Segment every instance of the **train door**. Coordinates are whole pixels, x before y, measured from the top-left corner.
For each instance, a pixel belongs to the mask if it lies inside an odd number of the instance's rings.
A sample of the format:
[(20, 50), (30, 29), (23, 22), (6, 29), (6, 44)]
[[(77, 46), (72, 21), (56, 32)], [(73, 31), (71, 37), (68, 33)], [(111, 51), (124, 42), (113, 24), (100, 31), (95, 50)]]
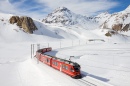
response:
[(60, 71), (62, 71), (62, 64), (60, 62)]

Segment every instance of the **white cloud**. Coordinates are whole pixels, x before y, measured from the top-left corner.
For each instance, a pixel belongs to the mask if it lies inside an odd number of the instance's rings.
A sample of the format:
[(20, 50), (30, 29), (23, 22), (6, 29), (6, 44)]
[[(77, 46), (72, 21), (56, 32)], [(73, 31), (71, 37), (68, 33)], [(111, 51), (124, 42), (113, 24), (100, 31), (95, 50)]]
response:
[(29, 16), (37, 19), (42, 18), (46, 15), (45, 14), (41, 14), (37, 12), (33, 11), (35, 12), (32, 11), (32, 12), (27, 11), (35, 8), (38, 8), (38, 6), (32, 6), (32, 8), (21, 9), (17, 6), (23, 5), (24, 1), (27, 1), (25, 0), (20, 0), (22, 1), (12, 3), (8, 0), (0, 0), (0, 12), (9, 13), (17, 15), (19, 15), (23, 16), (21, 15), (25, 16)]
[(15, 13), (16, 11), (15, 7), (7, 0), (0, 0), (0, 11), (5, 12), (11, 13)]
[(57, 8), (61, 6), (64, 6), (76, 13), (78, 13), (84, 15), (92, 15), (98, 12), (100, 12), (108, 10), (118, 5), (118, 2), (115, 2), (111, 0), (36, 0), (37, 2), (42, 3), (42, 4), (48, 6), (46, 7), (52, 10), (55, 10), (53, 9)]

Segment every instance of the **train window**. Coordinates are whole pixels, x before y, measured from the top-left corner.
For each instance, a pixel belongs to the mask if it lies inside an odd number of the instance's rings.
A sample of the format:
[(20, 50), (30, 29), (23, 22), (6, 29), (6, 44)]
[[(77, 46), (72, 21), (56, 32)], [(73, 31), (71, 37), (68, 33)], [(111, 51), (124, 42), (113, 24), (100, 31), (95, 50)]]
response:
[(70, 71), (73, 72), (74, 72), (73, 68), (70, 68)]
[(54, 65), (55, 63), (53, 60), (52, 64)]
[(49, 60), (49, 59), (47, 58), (46, 60), (48, 64)]
[(58, 62), (57, 61), (55, 65), (58, 66)]
[(54, 66), (55, 65), (55, 61), (53, 61)]
[(56, 67), (56, 63), (55, 61), (55, 65)]
[(64, 66), (63, 66), (65, 70), (66, 68), (65, 64)]
[(55, 62), (55, 66), (57, 66), (57, 62)]
[(68, 66), (66, 66), (66, 70), (68, 70)]
[(66, 65), (62, 65), (62, 68), (66, 69), (67, 70), (68, 70), (68, 66)]
[(53, 61), (52, 64), (55, 64), (53, 65), (58, 66), (58, 62)]

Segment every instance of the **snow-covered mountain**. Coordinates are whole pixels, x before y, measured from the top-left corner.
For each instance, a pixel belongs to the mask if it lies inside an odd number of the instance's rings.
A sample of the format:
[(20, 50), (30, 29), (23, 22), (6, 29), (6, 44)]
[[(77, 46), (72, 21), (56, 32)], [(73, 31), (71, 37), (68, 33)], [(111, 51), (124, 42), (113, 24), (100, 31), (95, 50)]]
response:
[(49, 14), (48, 15), (44, 20), (43, 18), (43, 22), (46, 24), (52, 25), (67, 26), (73, 26), (80, 27), (86, 29), (92, 29), (96, 28), (96, 29), (106, 21), (106, 20), (112, 15), (107, 12), (104, 12), (96, 16), (91, 16), (91, 17), (79, 15), (79, 14), (74, 13), (67, 8), (65, 7), (60, 7), (56, 9), (51, 13)]
[(78, 21), (80, 17), (82, 20), (83, 21), (87, 21), (84, 19), (86, 18), (80, 15), (78, 15), (70, 11), (70, 10), (65, 7), (60, 7), (56, 9), (51, 13), (49, 14), (48, 15), (44, 20), (43, 18), (43, 22), (51, 24), (55, 24), (66, 25), (74, 25), (79, 23), (79, 21)]
[(130, 30), (130, 7), (129, 5), (126, 9), (120, 12), (112, 14), (111, 15), (101, 26), (101, 28), (106, 29), (111, 29), (115, 31), (126, 31), (126, 32)]
[(91, 18), (77, 14), (74, 13), (67, 8), (65, 7), (60, 7), (56, 9), (52, 12), (53, 13), (48, 14), (48, 16), (44, 19), (43, 20), (44, 23), (53, 25), (68, 26), (74, 26), (75, 25), (77, 27), (81, 27), (87, 29), (93, 29), (97, 28), (97, 23), (94, 23), (96, 22), (91, 19)]
[(48, 16), (44, 19), (43, 20), (44, 23), (47, 24), (51, 25), (72, 27), (81, 28), (89, 30), (97, 29), (101, 28), (102, 29), (108, 29), (108, 33), (110, 30), (112, 34), (113, 33), (119, 34), (115, 32), (118, 31), (128, 31), (127, 33), (121, 33), (127, 35), (128, 35), (129, 31), (130, 27), (129, 29), (130, 20), (129, 22), (130, 16), (130, 6), (128, 6), (125, 10), (117, 13), (111, 14), (110, 14), (107, 12), (102, 13), (96, 16), (90, 17), (83, 16), (78, 14), (74, 13), (65, 7), (60, 7), (53, 11), (52, 13), (48, 14)]
[(55, 8), (54, 12), (53, 12), (49, 14), (48, 15), (44, 20), (43, 18), (43, 22), (47, 23), (51, 23), (49, 24), (53, 23), (67, 25), (73, 25), (77, 23), (76, 21), (73, 21), (76, 15), (70, 11), (70, 10), (64, 7), (60, 7), (56, 9)]

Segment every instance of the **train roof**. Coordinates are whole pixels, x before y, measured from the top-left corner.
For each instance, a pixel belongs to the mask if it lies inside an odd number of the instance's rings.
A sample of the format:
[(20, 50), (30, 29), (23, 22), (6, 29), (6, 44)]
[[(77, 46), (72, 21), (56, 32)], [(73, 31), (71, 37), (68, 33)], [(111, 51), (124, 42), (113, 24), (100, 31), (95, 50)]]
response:
[(80, 66), (78, 63), (70, 61), (71, 60), (67, 60), (59, 58), (52, 56), (52, 59), (54, 59), (58, 60), (62, 62), (64, 62), (68, 64), (70, 64), (74, 66)]
[(42, 50), (44, 49), (38, 49), (37, 52), (42, 53)]
[(40, 49), (36, 51), (44, 55), (48, 56), (50, 58), (55, 59), (59, 61), (64, 62), (71, 65), (76, 66), (80, 66), (78, 63), (70, 61), (71, 60), (67, 60), (63, 59), (53, 56), (43, 53), (42, 53), (42, 49)]

